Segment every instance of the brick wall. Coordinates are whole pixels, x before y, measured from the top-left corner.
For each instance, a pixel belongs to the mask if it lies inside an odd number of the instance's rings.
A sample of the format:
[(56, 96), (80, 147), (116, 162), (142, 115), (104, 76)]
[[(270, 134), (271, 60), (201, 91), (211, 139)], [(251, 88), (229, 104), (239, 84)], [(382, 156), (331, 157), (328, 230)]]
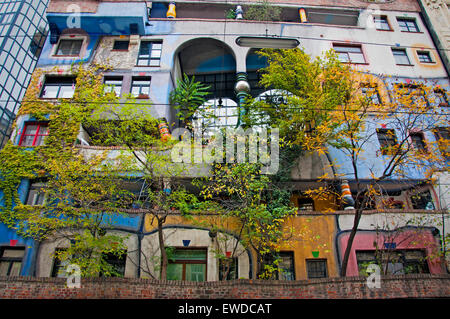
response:
[(43, 298), (50, 299), (54, 298), (63, 299), (81, 299), (85, 298), (94, 299), (106, 298), (111, 299), (118, 298), (141, 299), (151, 298), (164, 299), (200, 299), (246, 299), (269, 298), (273, 299), (332, 298), (369, 298), (427, 298), (450, 297), (450, 275), (432, 275), (418, 274), (416, 275), (394, 276), (382, 277), (380, 289), (369, 289), (366, 285), (366, 279), (362, 277), (334, 278), (290, 282), (284, 281), (239, 280), (224, 282), (204, 282), (200, 283), (184, 282), (172, 282), (147, 279), (108, 278), (81, 279), (81, 288), (67, 288), (65, 278), (0, 277), (0, 299), (22, 298), (29, 299), (34, 298), (39, 299)]

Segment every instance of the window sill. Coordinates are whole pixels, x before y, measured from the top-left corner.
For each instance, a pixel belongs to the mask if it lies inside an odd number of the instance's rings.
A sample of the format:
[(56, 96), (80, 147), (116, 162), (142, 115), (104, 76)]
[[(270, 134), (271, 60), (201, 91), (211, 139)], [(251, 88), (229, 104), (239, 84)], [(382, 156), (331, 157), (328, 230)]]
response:
[(402, 66), (414, 66), (414, 64), (397, 64), (395, 65)]
[(129, 52), (129, 50), (127, 49), (112, 49), (111, 52)]
[(377, 31), (390, 32), (395, 32), (395, 30), (391, 29), (388, 30), (384, 29), (376, 29)]
[(361, 65), (370, 65), (370, 64), (366, 62), (364, 63), (349, 62), (342, 62), (340, 63), (346, 64)]
[(425, 32), (417, 31), (401, 31), (399, 32), (407, 33), (422, 34)]
[(56, 58), (78, 58), (81, 56), (79, 55), (54, 55), (51, 57)]
[(60, 100), (66, 100), (64, 101), (72, 99), (74, 97), (66, 98), (59, 97), (51, 98), (39, 97), (40, 100), (49, 101), (49, 102), (52, 101), (58, 102), (56, 101)]

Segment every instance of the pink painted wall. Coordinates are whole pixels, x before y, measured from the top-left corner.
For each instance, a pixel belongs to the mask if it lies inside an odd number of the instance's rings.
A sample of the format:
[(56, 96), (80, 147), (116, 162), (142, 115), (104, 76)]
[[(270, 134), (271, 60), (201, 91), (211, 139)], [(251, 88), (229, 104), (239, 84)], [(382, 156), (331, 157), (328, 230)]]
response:
[[(435, 256), (439, 248), (439, 244), (430, 231), (423, 231), (419, 234), (417, 230), (411, 229), (413, 230), (406, 230), (399, 234), (393, 241), (397, 243), (396, 249), (402, 250), (405, 249), (424, 249), (427, 256), (433, 255)], [(383, 236), (377, 235), (375, 231), (359, 231), (356, 235), (354, 240), (349, 258), (347, 270), (347, 276), (359, 276), (355, 250), (375, 250), (373, 243), (377, 240), (378, 247), (383, 247), (383, 243), (384, 242)], [(442, 274), (446, 272), (440, 259), (436, 258), (431, 258), (426, 260), (431, 274)], [(346, 248), (349, 235), (349, 233), (340, 234), (339, 240), (339, 250), (341, 262)]]

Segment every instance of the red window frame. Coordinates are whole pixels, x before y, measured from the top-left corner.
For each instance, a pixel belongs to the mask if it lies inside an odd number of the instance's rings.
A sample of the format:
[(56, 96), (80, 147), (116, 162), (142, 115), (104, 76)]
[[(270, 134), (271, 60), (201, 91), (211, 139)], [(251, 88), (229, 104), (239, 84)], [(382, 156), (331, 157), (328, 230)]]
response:
[[(30, 122), (26, 123), (23, 129), (21, 137), (19, 142), (19, 146), (39, 146), (43, 144), (37, 145), (36, 144), (37, 138), (40, 136), (48, 136), (48, 123), (46, 122)], [(32, 145), (23, 145), (24, 140), (25, 136), (34, 136), (33, 140)], [(35, 134), (26, 134), (27, 130), (27, 128), (32, 125), (36, 125), (38, 126), (36, 131)], [(41, 130), (41, 128), (45, 128), (43, 127), (47, 128), (46, 130), (46, 134), (40, 134)]]

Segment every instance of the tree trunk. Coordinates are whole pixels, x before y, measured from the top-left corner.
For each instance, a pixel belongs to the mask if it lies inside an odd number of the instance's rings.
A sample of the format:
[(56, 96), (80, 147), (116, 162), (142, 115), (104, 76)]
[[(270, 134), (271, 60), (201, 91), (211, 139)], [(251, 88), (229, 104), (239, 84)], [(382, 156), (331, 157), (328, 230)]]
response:
[(354, 224), (351, 231), (349, 238), (347, 242), (347, 246), (345, 251), (342, 263), (341, 272), (341, 277), (345, 277), (347, 272), (348, 261), (353, 243), (358, 227), (362, 212), (362, 208), (356, 210), (356, 216), (355, 214)]
[(167, 254), (165, 248), (163, 234), (163, 225), (165, 221), (165, 218), (163, 218), (157, 217), (158, 225), (158, 235), (159, 243), (161, 258), (160, 279), (164, 281), (167, 277), (167, 269), (168, 261)]

